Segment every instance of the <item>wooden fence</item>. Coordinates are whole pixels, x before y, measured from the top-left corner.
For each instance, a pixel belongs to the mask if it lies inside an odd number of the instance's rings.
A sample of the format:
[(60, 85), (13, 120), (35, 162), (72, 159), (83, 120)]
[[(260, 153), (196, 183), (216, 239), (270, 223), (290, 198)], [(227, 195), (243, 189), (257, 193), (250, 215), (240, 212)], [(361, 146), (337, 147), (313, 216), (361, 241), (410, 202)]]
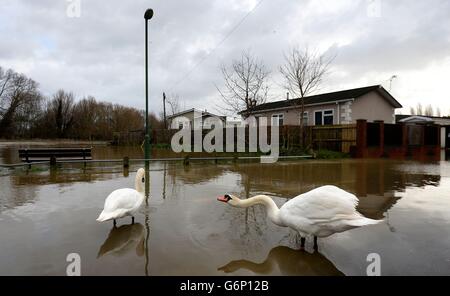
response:
[[(293, 150), (301, 148), (317, 150), (323, 149), (347, 153), (355, 157), (368, 158), (373, 157), (406, 158), (423, 159), (427, 158), (438, 159), (440, 154), (440, 127), (435, 125), (419, 125), (389, 124), (381, 121), (375, 122), (368, 122), (364, 120), (357, 120), (357, 124), (321, 126), (308, 126), (304, 128), (302, 137), (299, 126), (280, 126), (279, 131), (280, 150)], [(152, 144), (170, 144), (172, 137), (179, 130), (152, 130), (151, 137)], [(143, 133), (133, 132), (125, 134), (117, 134), (116, 142), (127, 144), (141, 144), (143, 140)], [(248, 151), (249, 130), (247, 126), (245, 133), (245, 150)], [(227, 130), (223, 129), (224, 152), (225, 148)], [(235, 127), (233, 140), (236, 148), (237, 132)], [(267, 138), (271, 138), (271, 128), (267, 126)], [(202, 139), (208, 134), (210, 130), (202, 130)], [(191, 142), (194, 143), (194, 132), (191, 130)]]
[(315, 126), (307, 127), (305, 132), (308, 137), (309, 135), (309, 141), (307, 142), (313, 149), (318, 150), (323, 149), (342, 152), (349, 153), (351, 149), (351, 147), (356, 145), (356, 124), (349, 124), (347, 125)]
[[(303, 133), (303, 141), (301, 141), (300, 126), (281, 126), (279, 129), (279, 138), (280, 148), (287, 150), (296, 149), (303, 147), (307, 149), (311, 148), (315, 150), (325, 149), (347, 153), (351, 152), (351, 147), (356, 145), (356, 124), (350, 124), (348, 125), (314, 126), (305, 126)], [(172, 136), (179, 130), (152, 130), (151, 135), (151, 140), (152, 144), (170, 144)], [(143, 140), (143, 134), (139, 135), (133, 132), (133, 135), (121, 134), (121, 139), (116, 142), (127, 144), (141, 144)], [(267, 126), (267, 136), (270, 140), (271, 128)], [(210, 131), (208, 130), (202, 130), (202, 139)], [(223, 133), (224, 137), (223, 142), (226, 143), (226, 138), (227, 132), (224, 128)], [(248, 127), (245, 133), (246, 142), (248, 140)], [(235, 128), (234, 133), (234, 139), (235, 145), (237, 132)], [(192, 141), (195, 139), (192, 131)]]
[(360, 158), (377, 158), (381, 157), (403, 159), (429, 160), (440, 161), (440, 126), (432, 124), (388, 124), (381, 121), (375, 122), (368, 122), (365, 120), (357, 120), (356, 130), (357, 136), (357, 143), (353, 152), (353, 156)]

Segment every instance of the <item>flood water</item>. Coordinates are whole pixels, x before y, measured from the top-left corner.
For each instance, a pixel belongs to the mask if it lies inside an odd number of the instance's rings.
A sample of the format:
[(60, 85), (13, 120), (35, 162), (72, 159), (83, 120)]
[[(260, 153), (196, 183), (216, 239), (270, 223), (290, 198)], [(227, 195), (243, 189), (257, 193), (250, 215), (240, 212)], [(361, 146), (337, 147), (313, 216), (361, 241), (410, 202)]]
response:
[[(102, 209), (105, 197), (116, 188), (133, 187), (135, 172), (142, 164), (136, 163), (125, 173), (119, 165), (63, 166), (49, 171), (46, 167), (31, 169), (0, 170), (0, 275), (66, 275), (66, 256), (72, 252), (81, 255), (81, 275), (361, 275), (366, 275), (368, 253), (380, 254), (382, 275), (450, 275), (450, 166), (447, 162), (427, 163), (385, 160), (326, 160), (281, 161), (275, 164), (193, 162), (187, 168), (180, 163), (154, 162), (151, 166), (151, 191), (148, 204), (142, 207), (133, 226), (130, 217), (118, 220), (118, 228), (114, 229), (111, 222), (99, 223), (95, 220)], [(216, 197), (225, 193), (232, 193), (243, 198), (263, 193), (272, 197), (281, 206), (287, 199), (322, 185), (333, 184), (357, 195), (360, 199), (359, 211), (368, 217), (386, 220), (379, 224), (356, 229), (319, 239), (319, 252), (313, 253), (311, 239), (307, 243), (307, 251), (299, 251), (299, 238), (294, 231), (276, 226), (267, 220), (264, 208), (260, 206), (244, 209), (233, 208), (217, 201)], [(123, 152), (108, 151), (110, 158), (115, 158)]]

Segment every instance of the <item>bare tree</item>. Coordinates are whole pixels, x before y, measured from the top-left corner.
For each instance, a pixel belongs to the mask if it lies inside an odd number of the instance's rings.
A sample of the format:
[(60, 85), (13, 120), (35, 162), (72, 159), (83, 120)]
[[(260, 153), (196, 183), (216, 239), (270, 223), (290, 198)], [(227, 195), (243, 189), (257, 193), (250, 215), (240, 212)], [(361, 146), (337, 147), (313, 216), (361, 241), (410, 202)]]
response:
[(165, 100), (169, 107), (169, 111), (171, 114), (169, 115), (172, 115), (180, 112), (181, 110), (180, 96), (177, 94), (171, 94)]
[(432, 116), (434, 115), (434, 111), (432, 105), (430, 104), (426, 106), (424, 114), (426, 116)]
[(38, 90), (38, 83), (22, 74), (17, 73), (12, 70), (5, 71), (0, 66), (0, 137), (11, 136), (19, 130), (30, 130), (30, 121), (35, 117), (26, 112), (32, 110), (37, 111), (39, 107), (42, 97)]
[(5, 110), (4, 106), (5, 104), (4, 100), (6, 100), (6, 96), (12, 91), (13, 87), (13, 82), (12, 84), (13, 79), (16, 74), (13, 70), (10, 69), (6, 71), (1, 67), (0, 68), (0, 107), (0, 111), (4, 111)]
[(428, 105), (424, 108), (421, 103), (419, 103), (415, 106), (417, 107), (410, 107), (410, 114), (413, 115), (433, 116), (436, 116), (441, 117), (442, 114), (440, 108), (438, 107), (437, 106), (435, 110), (431, 104)]
[(57, 138), (62, 138), (67, 136), (69, 131), (72, 127), (74, 120), (74, 97), (73, 93), (67, 92), (61, 89), (56, 92), (53, 96), (52, 100), (48, 104), (47, 111), (56, 133)]
[(416, 107), (416, 115), (422, 115), (424, 114), (422, 104), (420, 103), (418, 103)]
[(267, 81), (270, 73), (266, 68), (263, 63), (252, 56), (250, 52), (243, 51), (239, 60), (233, 60), (230, 69), (223, 65), (221, 66), (221, 70), (225, 84), (223, 91), (216, 86), (221, 96), (222, 101), (225, 106), (225, 110), (234, 113), (242, 112), (243, 117), (248, 117), (255, 106), (265, 103), (267, 99), (269, 88)]
[(328, 58), (323, 55), (319, 55), (306, 49), (300, 50), (298, 46), (292, 48), (289, 52), (284, 54), (285, 64), (279, 68), (280, 72), (284, 78), (285, 83), (284, 85), (285, 89), (299, 99), (297, 100), (292, 100), (293, 104), (300, 106), (300, 122), (301, 146), (303, 146), (303, 125), (304, 103), (304, 97), (309, 95), (316, 91), (320, 86), (329, 70), (329, 66), (335, 57)]
[[(123, 133), (136, 134), (144, 128), (144, 112), (135, 108), (98, 101), (93, 97), (89, 96), (75, 104), (74, 94), (59, 89), (50, 99), (45, 100), (38, 89), (38, 84), (33, 80), (12, 70), (6, 70), (0, 66), (0, 137), (42, 138), (67, 137), (79, 139), (90, 139), (113, 140), (115, 133)], [(158, 119), (156, 115), (150, 114), (149, 118), (152, 128), (163, 129), (164, 125), (163, 121)], [(175, 112), (179, 110), (180, 103), (173, 103), (172, 111)], [(179, 101), (178, 95), (174, 101)]]
[(90, 96), (81, 100), (74, 106), (74, 118), (73, 131), (71, 134), (77, 138), (93, 140), (99, 134), (97, 130), (99, 123), (100, 125), (99, 110), (99, 105), (94, 97)]

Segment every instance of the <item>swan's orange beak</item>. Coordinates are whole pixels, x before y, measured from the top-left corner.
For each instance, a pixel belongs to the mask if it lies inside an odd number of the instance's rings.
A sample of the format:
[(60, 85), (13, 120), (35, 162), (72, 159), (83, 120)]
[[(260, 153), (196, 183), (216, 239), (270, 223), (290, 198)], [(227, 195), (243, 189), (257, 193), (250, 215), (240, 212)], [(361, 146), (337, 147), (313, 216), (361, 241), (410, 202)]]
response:
[(219, 196), (217, 199), (218, 201), (227, 203), (228, 201), (228, 199), (224, 196)]

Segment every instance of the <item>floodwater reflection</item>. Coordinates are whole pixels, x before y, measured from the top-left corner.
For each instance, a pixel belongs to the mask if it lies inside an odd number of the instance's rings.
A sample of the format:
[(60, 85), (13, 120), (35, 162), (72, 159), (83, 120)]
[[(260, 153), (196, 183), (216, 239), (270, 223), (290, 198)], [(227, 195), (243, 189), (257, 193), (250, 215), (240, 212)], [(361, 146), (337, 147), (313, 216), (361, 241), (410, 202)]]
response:
[[(432, 163), (386, 160), (349, 160), (282, 161), (275, 164), (194, 162), (187, 167), (179, 163), (150, 163), (150, 187), (147, 203), (136, 216), (136, 224), (111, 229), (111, 223), (97, 223), (95, 219), (103, 207), (105, 199), (114, 189), (128, 187), (133, 184), (134, 172), (145, 164), (134, 163), (124, 175), (120, 165), (73, 167), (62, 166), (54, 170), (16, 170), (0, 176), (0, 275), (64, 275), (67, 265), (65, 259), (68, 253), (78, 252), (83, 258), (83, 275), (222, 275), (225, 271), (238, 275), (299, 275), (303, 274), (340, 275), (365, 275), (367, 254), (375, 252), (382, 257), (382, 275), (412, 274), (450, 274), (450, 223), (450, 166), (447, 162)], [(385, 218), (386, 223), (340, 233), (319, 241), (320, 254), (297, 251), (296, 234), (285, 228), (278, 227), (267, 220), (265, 208), (259, 206), (243, 209), (230, 208), (216, 201), (216, 196), (230, 193), (246, 198), (259, 194), (268, 194), (280, 206), (290, 198), (319, 186), (328, 184), (338, 186), (357, 195), (360, 200), (358, 210), (366, 216), (375, 219)], [(127, 218), (118, 223), (129, 223)]]
[(310, 253), (306, 251), (293, 249), (285, 246), (278, 246), (272, 249), (271, 249), (265, 260), (261, 263), (257, 263), (247, 260), (235, 260), (217, 269), (226, 273), (232, 273), (242, 269), (247, 270), (259, 275), (268, 275), (277, 274), (284, 275), (325, 276), (340, 276), (344, 274), (337, 269), (331, 261), (318, 252)]
[(113, 227), (109, 233), (107, 238), (100, 248), (98, 253), (97, 258), (107, 255), (122, 256), (130, 251), (135, 250), (137, 256), (143, 256), (145, 249), (144, 243), (145, 237), (145, 230), (143, 225), (139, 223), (134, 223), (136, 224), (124, 225), (117, 227)]

